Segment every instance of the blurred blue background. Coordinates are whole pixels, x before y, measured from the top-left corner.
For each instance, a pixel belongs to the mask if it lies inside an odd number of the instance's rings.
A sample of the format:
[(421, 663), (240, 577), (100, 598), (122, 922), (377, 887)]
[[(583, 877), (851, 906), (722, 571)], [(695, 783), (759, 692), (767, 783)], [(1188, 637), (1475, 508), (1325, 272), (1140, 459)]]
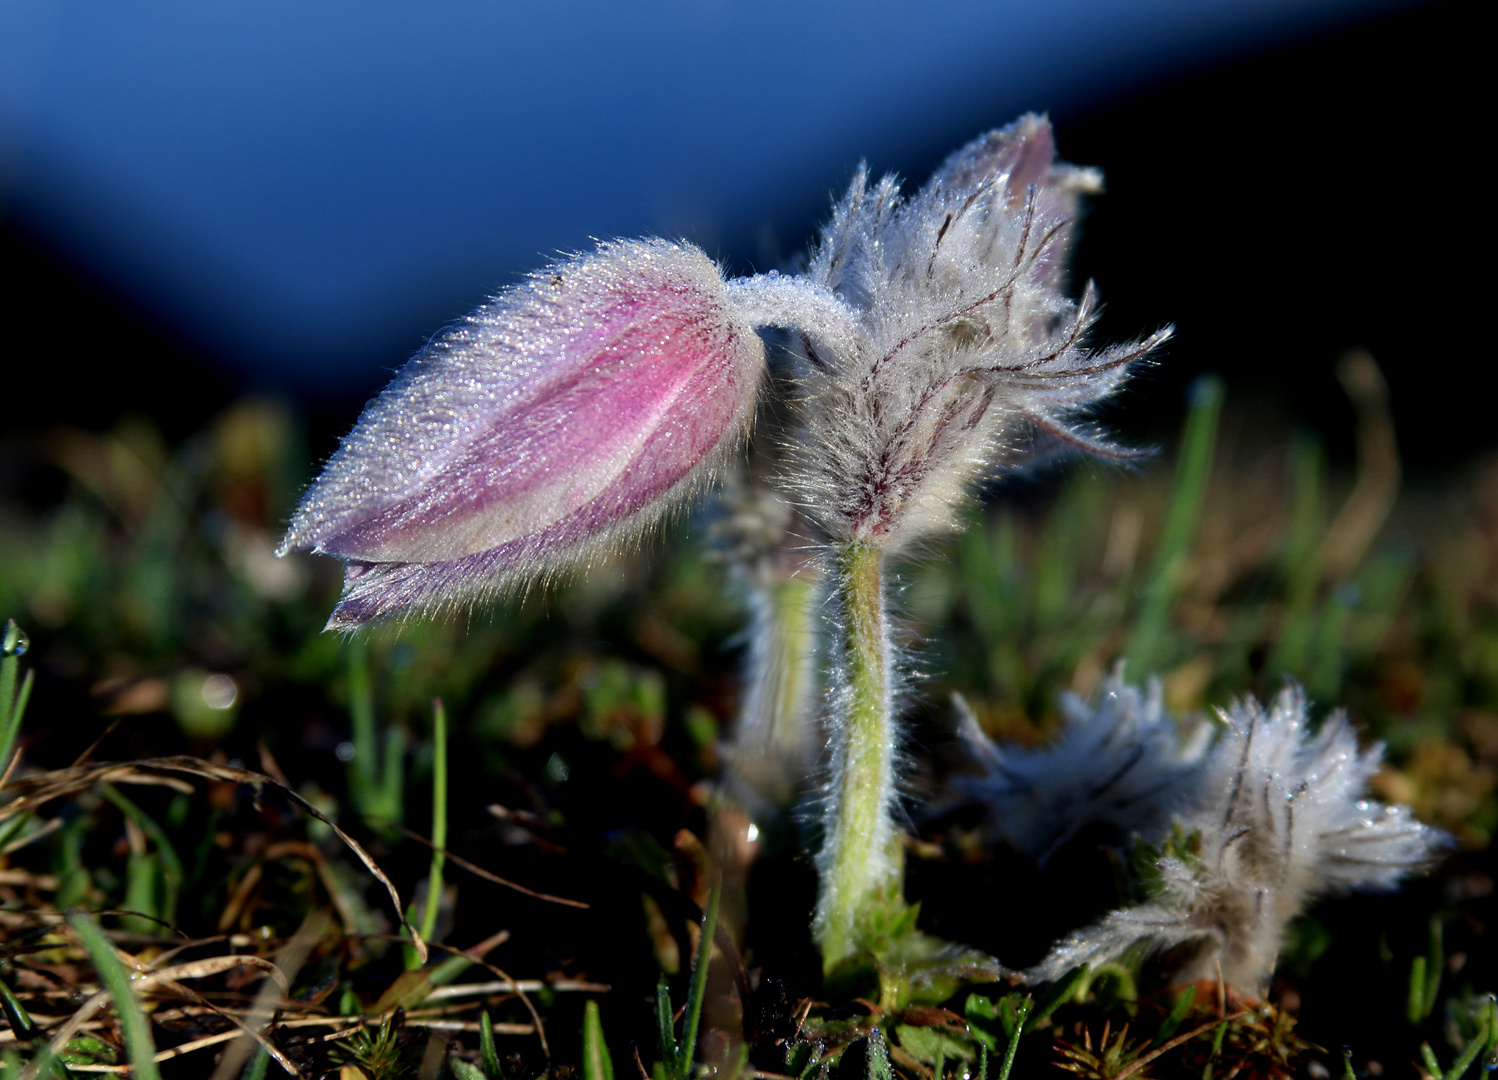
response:
[[(918, 180), (952, 148), (1027, 109), (1052, 112), (1066, 158), (1106, 169), (1112, 194), (1099, 202), (1080, 258), (1113, 303), (1106, 336), (1122, 338), (1171, 320), (1182, 324), (1180, 373), (1207, 365), (1258, 377), (1252, 357), (1302, 347), (1329, 371), (1337, 350), (1367, 343), (1396, 374), (1421, 331), (1415, 322), (1380, 346), (1394, 304), (1369, 292), (1411, 270), (1447, 296), (1458, 242), (1408, 213), (1452, 181), (1432, 168), (1475, 106), (1458, 53), (1475, 48), (1475, 5), (1412, 5), (1383, 0), (1061, 0), (1056, 2), (810, 3), (697, 0), (529, 5), (459, 0), (438, 3), (6, 0), (0, 7), (0, 212), (8, 268), (25, 283), (8, 291), (9, 345), (27, 365), (53, 365), (106, 387), (203, 363), (208, 387), (278, 389), (336, 409), (369, 395), (434, 330), (560, 250), (587, 248), (590, 238), (655, 234), (693, 239), (740, 272), (766, 268), (801, 247), (860, 157)], [(1359, 298), (1370, 301), (1371, 326), (1333, 326)], [(1390, 269), (1406, 256), (1448, 265)], [(153, 392), (194, 391), (165, 379)]]

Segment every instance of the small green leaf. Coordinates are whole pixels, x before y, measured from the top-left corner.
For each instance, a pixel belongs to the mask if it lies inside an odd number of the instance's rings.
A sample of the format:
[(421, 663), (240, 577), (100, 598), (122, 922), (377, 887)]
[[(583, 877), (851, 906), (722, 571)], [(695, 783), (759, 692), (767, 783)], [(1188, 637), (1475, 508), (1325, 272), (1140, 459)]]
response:
[(431, 972), (427, 969), (405, 971), (398, 975), (373, 1006), (366, 1011), (367, 1015), (378, 1016), (393, 1012), (398, 1007), (409, 1009), (423, 1001), (432, 991)]
[(1432, 1077), (1442, 1077), (1443, 1071), (1435, 1054), (1428, 1042), (1421, 1042), (1420, 1051), (1422, 1062)]
[(896, 1080), (889, 1058), (887, 1047), (881, 1030), (876, 1026), (868, 1036), (866, 1054), (866, 1080)]
[(1150, 1046), (1152, 1048), (1160, 1046), (1171, 1038), (1179, 1027), (1194, 1001), (1196, 994), (1196, 986), (1190, 985), (1178, 996), (1170, 1012), (1160, 1027)]
[(583, 1025), (583, 1068), (584, 1080), (613, 1080), (612, 1064), (602, 1030), (599, 1008), (596, 1001), (590, 999), (585, 1006)]
[[(964, 1015), (973, 1036), (981, 1045), (989, 1049), (997, 1049), (998, 1039), (991, 1029), (996, 1023), (1001, 1023), (998, 1010), (989, 999), (981, 995), (973, 994), (968, 997), (964, 1005)], [(1008, 1024), (1003, 1024), (1004, 1029), (1008, 1038)]]
[(1025, 1034), (1037, 1027), (1050, 1017), (1052, 1013), (1074, 994), (1076, 990), (1088, 977), (1089, 967), (1085, 964), (1071, 970), (1050, 988), (1035, 1007), (1027, 1020), (1021, 1020), (1020, 1033)]
[(488, 1011), (481, 1012), (479, 1033), (481, 1062), (488, 1080), (505, 1080), (496, 1050), (491, 1020)]
[(667, 979), (663, 974), (657, 983), (656, 1008), (660, 1055), (668, 1076), (674, 1077), (681, 1073), (680, 1054), (674, 1031), (674, 1018)]
[(977, 1056), (975, 1047), (972, 1041), (953, 1032), (932, 1027), (919, 1027), (908, 1025), (899, 1025), (896, 1029), (896, 1039), (901, 1047), (922, 1063), (935, 1066), (951, 1059), (970, 1061)]

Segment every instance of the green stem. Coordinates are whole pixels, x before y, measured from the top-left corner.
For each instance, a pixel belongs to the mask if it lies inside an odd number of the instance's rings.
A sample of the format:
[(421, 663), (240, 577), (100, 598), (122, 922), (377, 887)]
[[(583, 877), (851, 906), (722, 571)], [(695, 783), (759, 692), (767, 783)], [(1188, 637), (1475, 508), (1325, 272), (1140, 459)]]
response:
[(819, 858), (820, 892), (815, 932), (828, 970), (863, 947), (872, 911), (901, 895), (901, 862), (890, 811), (894, 796), (894, 762), (896, 743), (893, 703), (894, 686), (888, 614), (883, 593), (883, 554), (877, 547), (855, 544), (838, 554), (833, 583), (839, 625), (836, 655), (832, 785), (824, 826), (824, 845)]

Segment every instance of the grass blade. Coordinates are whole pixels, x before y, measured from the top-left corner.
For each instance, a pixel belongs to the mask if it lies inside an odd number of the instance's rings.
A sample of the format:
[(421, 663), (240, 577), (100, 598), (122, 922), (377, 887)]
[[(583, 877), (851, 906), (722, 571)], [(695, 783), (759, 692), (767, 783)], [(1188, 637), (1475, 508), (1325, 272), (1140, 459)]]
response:
[(433, 736), (433, 805), (432, 848), (427, 895), (422, 918), (422, 937), (430, 941), (435, 930), (442, 890), (447, 834), (447, 716), (442, 702), (440, 698), (433, 700), (434, 719)]
[(716, 879), (711, 890), (693, 963), (691, 985), (684, 1018), (683, 1036), (680, 1046), (679, 1061), (683, 1074), (690, 1071), (693, 1060), (708, 976), (715, 940), (722, 879)]
[(1441, 1076), (1441, 1080), (1459, 1080), (1471, 1065), (1480, 1053), (1490, 1053), (1498, 1041), (1498, 1004), (1490, 997), (1484, 1017), (1484, 1027), (1473, 1038), (1463, 1050), (1451, 1067)]
[(76, 912), (67, 918), (91, 958), (101, 984), (109, 993), (115, 1005), (128, 1054), (137, 1080), (161, 1080), (155, 1060), (155, 1048), (148, 1022), (133, 991), (130, 978), (116, 956), (112, 945), (92, 916), (84, 912)]
[[(1020, 1040), (1018, 1036), (1008, 1039), (1005, 1051), (1004, 1058), (998, 1075), (997, 1080), (1007, 1080), (1012, 1069)], [(1016, 1018), (1021, 1034), (1025, 1029), (1025, 1025), (1032, 1006), (1031, 998), (1026, 998), (1016, 1006)]]
[[(1019, 1031), (1022, 1036), (1037, 1027), (1050, 1017), (1052, 1013), (1064, 1003), (1088, 977), (1089, 967), (1085, 964), (1071, 970), (1044, 995), (1028, 1019), (1020, 1019)], [(1029, 998), (1018, 1006), (1028, 1012), (1029, 1006)]]
[(659, 1040), (659, 1052), (670, 1076), (677, 1077), (682, 1074), (680, 1050), (675, 1037), (673, 1012), (667, 979), (664, 974), (658, 980), (656, 998), (656, 1012)]
[(1196, 994), (1196, 987), (1190, 984), (1177, 998), (1170, 1012), (1160, 1027), (1151, 1044), (1151, 1048), (1156, 1047), (1168, 1041), (1178, 1028), (1194, 1001)]
[(583, 1070), (584, 1080), (613, 1080), (613, 1069), (602, 1030), (599, 1008), (596, 1001), (590, 1000), (586, 1003), (583, 1022)]
[(871, 1032), (867, 1040), (866, 1061), (866, 1080), (895, 1080), (894, 1072), (891, 1065), (887, 1048), (882, 1031), (876, 1025)]
[(1143, 604), (1126, 652), (1132, 671), (1143, 673), (1156, 670), (1179, 585), (1195, 535), (1211, 466), (1223, 390), (1220, 378), (1203, 377), (1193, 385), (1170, 506), (1151, 575), (1145, 587)]
[(495, 1046), (492, 1024), (489, 1013), (485, 1010), (481, 1015), (479, 1032), (481, 1064), (487, 1080), (504, 1080), (503, 1074)]
[(351, 741), (354, 749), (349, 778), (350, 792), (360, 814), (369, 814), (377, 810), (372, 804), (376, 794), (380, 755), (379, 743), (376, 735), (372, 692), (366, 642), (363, 638), (353, 637), (345, 643), (348, 687), (348, 706), (351, 724)]

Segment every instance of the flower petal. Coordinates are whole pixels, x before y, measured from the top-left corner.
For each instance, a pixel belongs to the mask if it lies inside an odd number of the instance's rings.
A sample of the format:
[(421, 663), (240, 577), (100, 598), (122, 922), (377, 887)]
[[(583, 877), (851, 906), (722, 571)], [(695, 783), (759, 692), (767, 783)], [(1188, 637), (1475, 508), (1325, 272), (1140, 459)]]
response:
[[(763, 346), (753, 330), (732, 314), (718, 268), (697, 248), (655, 241), (613, 244), (546, 269), (483, 307), (426, 347), (367, 410), (300, 505), (281, 550), (305, 547), (351, 560), (349, 589), (373, 573), (373, 581), (424, 580), (428, 587), (398, 592), (425, 607), (445, 599), (470, 599), (498, 579), (512, 583), (606, 553), (594, 541), (635, 537), (691, 492), (747, 429), (764, 360)], [(443, 569), (394, 571), (399, 564)], [(387, 615), (404, 604), (376, 604)]]

